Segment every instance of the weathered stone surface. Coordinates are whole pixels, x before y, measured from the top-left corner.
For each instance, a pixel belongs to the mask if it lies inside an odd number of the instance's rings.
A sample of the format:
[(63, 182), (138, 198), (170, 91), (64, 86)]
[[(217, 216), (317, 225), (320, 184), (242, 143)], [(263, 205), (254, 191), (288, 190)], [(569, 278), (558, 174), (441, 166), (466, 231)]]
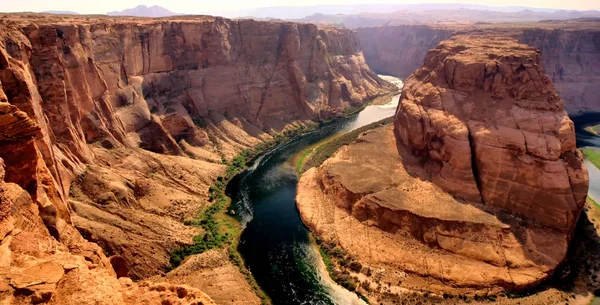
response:
[(258, 305), (262, 304), (262, 300), (255, 294), (252, 288), (248, 283), (243, 274), (241, 274), (238, 267), (230, 263), (227, 251), (223, 249), (212, 249), (201, 254), (191, 257), (164, 277), (154, 277), (149, 280), (162, 281), (174, 284), (185, 284), (200, 289), (212, 297), (215, 303), (220, 304), (245, 305)]
[[(525, 289), (540, 283), (549, 277), (565, 258), (575, 225), (586, 197), (588, 181), (580, 152), (576, 149), (573, 125), (562, 107), (562, 102), (539, 64), (539, 51), (509, 38), (456, 36), (430, 51), (423, 66), (406, 80), (393, 128), (386, 126), (366, 132), (353, 143), (339, 150), (321, 166), (305, 172), (299, 182), (296, 201), (303, 220), (311, 230), (326, 240), (335, 242), (365, 266), (381, 271), (378, 280), (367, 275), (367, 280), (400, 283), (395, 289), (415, 289), (439, 292), (467, 293)], [(398, 275), (399, 269), (411, 275)]]
[[(587, 111), (600, 112), (600, 103), (597, 98), (600, 80), (600, 46), (597, 42), (600, 37), (600, 23), (596, 20), (570, 20), (568, 21), (551, 21), (527, 23), (479, 23), (451, 22), (423, 25), (398, 25), (358, 28), (357, 30), (367, 63), (377, 72), (405, 78), (421, 65), (429, 50), (442, 41), (456, 35), (463, 34), (498, 35), (514, 37), (522, 43), (538, 48), (541, 52), (541, 62), (548, 77), (553, 81), (557, 92), (564, 101), (564, 107), (571, 115)], [(396, 24), (401, 24), (404, 20), (396, 20)]]
[(474, 201), (482, 201), (486, 204), (533, 222), (568, 232), (572, 230), (585, 202), (588, 184), (587, 173), (580, 153), (576, 148), (573, 124), (562, 107), (562, 102), (541, 67), (539, 51), (506, 38), (487, 39), (470, 36), (457, 36), (442, 43), (428, 54), (423, 67), (415, 72), (406, 82), (401, 103), (396, 114), (395, 133), (399, 144), (406, 146), (428, 163), (432, 181), (455, 196)]
[(302, 219), (312, 231), (326, 240), (333, 241), (372, 270), (384, 270), (381, 281), (394, 283), (398, 281), (396, 274), (402, 270), (412, 275), (404, 280), (401, 287), (435, 292), (472, 293), (474, 289), (496, 291), (529, 287), (547, 278), (566, 255), (568, 235), (549, 228), (525, 229), (518, 219), (506, 214), (496, 214), (484, 205), (458, 200), (427, 179), (427, 170), (416, 156), (402, 146), (398, 149), (391, 125), (366, 132), (354, 143), (340, 150), (319, 168), (309, 170), (300, 178), (296, 200)]
[[(194, 288), (152, 283), (134, 284), (116, 277), (129, 276), (137, 280), (160, 274), (169, 266), (169, 253), (174, 248), (191, 242), (200, 229), (184, 225), (181, 220), (195, 217), (199, 208), (207, 208), (208, 187), (226, 168), (222, 161), (279, 133), (342, 113), (345, 108), (358, 105), (393, 87), (376, 76), (364, 62), (356, 34), (349, 30), (286, 22), (262, 22), (199, 16), (159, 20), (140, 18), (65, 17), (35, 14), (11, 14), (0, 17), (0, 157), (6, 166), (0, 200), (0, 234), (4, 251), (12, 251), (12, 255), (2, 256), (2, 279), (15, 284), (1, 291), (15, 302), (53, 302), (57, 304), (151, 304), (163, 302), (171, 304), (212, 303), (208, 297)], [(227, 256), (219, 256), (224, 278), (231, 278), (231, 289), (240, 293), (227, 295), (226, 305), (257, 297)], [(13, 277), (45, 261), (62, 265), (65, 271), (58, 282), (44, 280), (37, 284)], [(35, 254), (41, 257), (24, 265), (20, 253), (35, 253), (49, 241), (59, 252)], [(37, 290), (20, 296), (22, 283)], [(35, 233), (45, 241), (33, 239)]]
[[(185, 286), (166, 284), (122, 282), (118, 280), (108, 259), (100, 247), (83, 239), (77, 230), (57, 212), (57, 207), (61, 207), (61, 201), (54, 202), (47, 197), (46, 190), (52, 190), (52, 181), (46, 181), (38, 177), (50, 177), (41, 157), (36, 152), (36, 140), (40, 135), (40, 129), (27, 114), (18, 110), (13, 106), (0, 102), (1, 115), (0, 124), (5, 136), (1, 139), (0, 144), (3, 149), (10, 147), (17, 151), (3, 151), (3, 155), (16, 159), (19, 151), (34, 151), (34, 159), (22, 160), (20, 164), (37, 164), (31, 172), (25, 170), (20, 172), (13, 168), (5, 172), (5, 161), (0, 157), (0, 301), (7, 304), (141, 304), (164, 304), (163, 301), (168, 301), (172, 304), (214, 304), (210, 298), (199, 290)], [(16, 181), (32, 181), (41, 185), (31, 194), (14, 183), (8, 183), (3, 180), (18, 173)], [(31, 173), (33, 177), (22, 176)]]

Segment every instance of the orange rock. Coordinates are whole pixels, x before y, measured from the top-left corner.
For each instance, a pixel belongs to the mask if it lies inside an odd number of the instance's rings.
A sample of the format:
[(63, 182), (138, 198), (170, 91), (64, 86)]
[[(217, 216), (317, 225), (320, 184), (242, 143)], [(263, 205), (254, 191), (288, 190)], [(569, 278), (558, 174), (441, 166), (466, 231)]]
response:
[(424, 67), (418, 70), (406, 81), (401, 104), (396, 115), (395, 132), (398, 142), (408, 147), (425, 162), (432, 164), (430, 173), (432, 181), (455, 196), (474, 201), (482, 201), (487, 205), (503, 210), (533, 222), (568, 232), (572, 231), (585, 202), (588, 183), (587, 174), (580, 152), (576, 149), (573, 124), (562, 107), (562, 103), (540, 65), (539, 51), (510, 39), (501, 38), (489, 39), (471, 36), (458, 36), (443, 42), (426, 56)]
[[(125, 275), (140, 279), (162, 273), (169, 265), (169, 253), (174, 248), (191, 242), (199, 228), (184, 225), (180, 219), (195, 217), (199, 208), (207, 208), (208, 186), (227, 169), (222, 161), (290, 129), (341, 114), (345, 108), (358, 105), (394, 87), (377, 77), (365, 63), (356, 34), (349, 30), (288, 22), (237, 20), (203, 16), (164, 19), (84, 17), (67, 18), (45, 15), (12, 14), (0, 20), (0, 158), (6, 166), (0, 189), (1, 278), (15, 284), (0, 292), (17, 302), (47, 302), (54, 304), (153, 304), (162, 302), (172, 304), (212, 304), (211, 299), (195, 288), (150, 282), (138, 284), (116, 279)], [(60, 264), (64, 270), (60, 281), (27, 285), (36, 289), (24, 294), (21, 288), (24, 279), (12, 276), (28, 272), (45, 261)], [(232, 290), (243, 290), (244, 294), (225, 297), (233, 299), (255, 294), (242, 275), (225, 256), (223, 278), (235, 278)], [(120, 255), (110, 261), (103, 252)], [(201, 282), (201, 288), (211, 283)]]
[[(576, 149), (573, 125), (562, 107), (562, 102), (539, 64), (539, 51), (508, 38), (458, 36), (444, 42), (429, 52), (424, 65), (405, 82), (401, 100), (395, 115), (394, 127), (384, 126), (364, 133), (353, 143), (340, 149), (320, 166), (304, 173), (299, 182), (296, 200), (303, 222), (324, 239), (340, 246), (363, 265), (380, 272), (378, 282), (403, 283), (391, 290), (413, 289), (458, 294), (482, 291), (522, 290), (537, 285), (550, 276), (564, 259), (587, 193), (588, 177), (580, 152)], [(400, 271), (410, 275), (398, 277)]]

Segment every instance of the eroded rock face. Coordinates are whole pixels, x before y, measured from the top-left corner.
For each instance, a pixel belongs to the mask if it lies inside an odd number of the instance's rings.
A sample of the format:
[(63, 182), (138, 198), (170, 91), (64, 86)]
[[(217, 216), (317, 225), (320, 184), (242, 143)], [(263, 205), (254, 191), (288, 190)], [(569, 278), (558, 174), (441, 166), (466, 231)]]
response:
[[(4, 182), (10, 172), (5, 171), (5, 161), (0, 157), (0, 301), (7, 304), (149, 304), (199, 304), (214, 304), (210, 298), (200, 290), (188, 286), (149, 282), (133, 283), (128, 277), (118, 280), (111, 263), (99, 246), (84, 239), (68, 220), (61, 216), (57, 208), (64, 207), (58, 203), (54, 205), (44, 191), (34, 190), (38, 200), (16, 183)], [(35, 141), (40, 131), (39, 126), (23, 112), (16, 110), (17, 108), (0, 100), (0, 128), (3, 132), (0, 141), (0, 146), (4, 148), (9, 146), (18, 150), (15, 152), (35, 150)], [(42, 177), (49, 177), (41, 157), (29, 161), (36, 166), (32, 171)], [(40, 180), (39, 187), (52, 186), (51, 181)]]
[(505, 23), (487, 24), (451, 23), (424, 25), (399, 25), (358, 28), (357, 32), (359, 36), (367, 63), (377, 72), (407, 78), (416, 68), (420, 67), (429, 50), (442, 41), (455, 35), (466, 34), (477, 34), (509, 36), (517, 39), (522, 43), (538, 48), (541, 52), (541, 62), (547, 75), (553, 82), (557, 92), (564, 101), (564, 108), (571, 114), (600, 111), (600, 104), (597, 99), (600, 80), (600, 46), (597, 42), (600, 36), (599, 22), (592, 20), (579, 20), (581, 21), (544, 22), (512, 24)]
[(449, 38), (454, 35), (454, 31), (447, 29), (439, 29), (424, 25), (405, 25), (403, 26), (390, 26), (358, 28), (357, 30), (365, 57), (370, 67), (379, 73), (389, 75), (393, 75), (405, 79), (417, 69), (420, 67), (429, 50), (437, 46), (439, 42)]
[(595, 30), (574, 30), (568, 31), (557, 29), (553, 30), (533, 29), (526, 30), (516, 37), (521, 42), (536, 47), (542, 51), (542, 64), (546, 73), (555, 85), (557, 91), (563, 100), (565, 109), (571, 114), (583, 112), (600, 112), (600, 103), (597, 98), (600, 94), (600, 49), (600, 26), (596, 22)]
[(424, 65), (407, 80), (401, 103), (395, 116), (395, 133), (399, 144), (407, 146), (428, 165), (432, 181), (453, 195), (472, 201), (481, 201), (485, 204), (540, 224), (568, 232), (572, 230), (585, 202), (588, 184), (587, 174), (580, 152), (576, 149), (573, 123), (563, 109), (561, 100), (541, 67), (539, 51), (511, 40), (500, 38), (492, 39), (470, 36), (458, 36), (442, 43), (428, 54)]
[[(194, 292), (160, 284), (130, 285), (116, 279), (111, 262), (119, 275), (142, 279), (162, 272), (169, 264), (169, 253), (175, 247), (188, 243), (199, 233), (197, 228), (183, 225), (181, 219), (193, 218), (200, 208), (206, 208), (208, 186), (227, 168), (222, 161), (279, 133), (337, 115), (349, 106), (357, 106), (393, 86), (378, 78), (365, 64), (357, 37), (352, 31), (285, 22), (263, 22), (207, 17), (190, 17), (165, 20), (12, 14), (2, 16), (0, 23), (0, 156), (6, 164), (4, 181), (19, 188), (14, 201), (27, 203), (27, 208), (16, 210), (27, 215), (2, 220), (2, 245), (21, 245), (11, 237), (21, 230), (38, 233), (61, 248), (65, 261), (88, 259), (88, 269), (99, 270), (98, 281), (106, 284), (102, 289), (121, 291), (115, 294), (115, 304), (122, 304), (166, 301), (176, 304), (195, 301)], [(77, 298), (85, 299), (95, 275), (74, 275), (65, 269), (58, 283), (66, 290), (82, 289)], [(223, 266), (238, 272), (223, 274), (244, 283), (241, 274), (225, 256)], [(65, 295), (55, 299), (61, 304), (84, 303)], [(22, 269), (3, 269), (3, 279), (10, 279)], [(39, 254), (45, 260), (62, 264), (54, 254)], [(15, 294), (22, 280), (10, 289), (0, 289), (8, 295)], [(54, 265), (44, 269), (59, 277), (59, 268)], [(251, 288), (231, 285), (253, 295)], [(18, 264), (8, 261), (3, 267)], [(2, 215), (8, 213), (3, 203)]]
[(381, 271), (378, 281), (401, 284), (396, 289), (406, 288), (438, 292), (467, 293), (527, 289), (547, 279), (565, 258), (575, 225), (586, 199), (588, 176), (580, 152), (576, 149), (573, 124), (562, 107), (562, 102), (540, 66), (540, 51), (509, 38), (472, 36), (456, 36), (430, 51), (423, 66), (406, 81), (393, 126), (385, 126), (364, 133), (353, 143), (340, 149), (320, 167), (311, 169), (303, 174), (299, 182), (296, 200), (303, 221), (319, 236), (340, 246), (365, 266)]

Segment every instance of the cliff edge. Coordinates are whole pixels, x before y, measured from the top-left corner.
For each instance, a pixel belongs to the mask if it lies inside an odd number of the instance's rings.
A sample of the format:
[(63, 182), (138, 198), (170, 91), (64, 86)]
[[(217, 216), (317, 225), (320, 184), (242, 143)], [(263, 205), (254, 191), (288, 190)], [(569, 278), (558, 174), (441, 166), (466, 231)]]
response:
[[(4, 160), (6, 185), (19, 187), (31, 211), (1, 236), (3, 249), (27, 241), (14, 236), (24, 236), (19, 230), (44, 233), (45, 242), (61, 247), (63, 253), (104, 273), (102, 280), (118, 285), (116, 275), (139, 280), (164, 275), (172, 249), (193, 242), (193, 237), (202, 233), (198, 226), (185, 226), (182, 220), (191, 219), (208, 206), (208, 187), (227, 170), (225, 162), (244, 150), (319, 121), (341, 114), (346, 108), (355, 107), (394, 87), (376, 76), (365, 63), (356, 34), (349, 30), (288, 22), (237, 20), (205, 16), (192, 16), (155, 19), (129, 17), (65, 16), (34, 14), (1, 14), (0, 24), (0, 157)], [(237, 294), (211, 287), (211, 282), (199, 281), (193, 284), (224, 304), (259, 304), (260, 300), (240, 272), (222, 252), (207, 254), (223, 267), (217, 271), (201, 267), (197, 276), (219, 275)], [(13, 257), (3, 262), (2, 293), (15, 299), (32, 295), (10, 280), (26, 266)], [(158, 295), (164, 292), (179, 294), (175, 286), (149, 286), (156, 296), (151, 302), (160, 302)], [(74, 276), (71, 289), (84, 289), (83, 285), (102, 287), (101, 283), (92, 285)], [(53, 285), (41, 300), (48, 302), (60, 294)], [(192, 294), (182, 290), (181, 299), (172, 303), (193, 303)], [(80, 244), (90, 248), (96, 257), (87, 259), (78, 249)], [(86, 304), (73, 294), (72, 300), (60, 299), (60, 303)], [(51, 263), (57, 258), (40, 254)], [(2, 207), (10, 206), (3, 198)], [(57, 275), (53, 283), (62, 282)]]
[(298, 185), (297, 202), (303, 222), (327, 243), (338, 245), (372, 274), (355, 270), (354, 276), (371, 283), (367, 292), (377, 288), (380, 283), (391, 283), (393, 287), (384, 289), (399, 292), (410, 289), (440, 293), (495, 293), (506, 290), (521, 290), (533, 287), (548, 278), (565, 259), (575, 226), (586, 199), (588, 178), (581, 154), (576, 148), (573, 124), (562, 107), (562, 102), (540, 65), (540, 51), (509, 38), (472, 36), (457, 36), (441, 43), (428, 53), (424, 65), (407, 79), (395, 117), (394, 126), (385, 126), (364, 133), (353, 143), (339, 150), (318, 168), (313, 168), (303, 174)]

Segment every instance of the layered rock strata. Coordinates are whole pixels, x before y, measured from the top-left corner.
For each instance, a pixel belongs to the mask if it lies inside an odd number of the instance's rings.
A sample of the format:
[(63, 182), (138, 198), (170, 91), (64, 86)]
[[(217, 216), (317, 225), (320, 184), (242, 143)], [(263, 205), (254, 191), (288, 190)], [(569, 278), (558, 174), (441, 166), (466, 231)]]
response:
[[(31, 213), (19, 218), (26, 230), (46, 232), (47, 240), (73, 259), (83, 261), (85, 251), (92, 251), (97, 257), (88, 259), (92, 267), (107, 275), (106, 283), (118, 283), (113, 268), (118, 275), (141, 279), (161, 273), (169, 266), (169, 253), (173, 248), (192, 241), (193, 236), (202, 232), (196, 227), (184, 226), (181, 220), (191, 218), (208, 203), (207, 187), (227, 169), (221, 160), (231, 158), (244, 149), (272, 139), (274, 135), (340, 114), (348, 107), (356, 106), (394, 87), (376, 76), (365, 63), (356, 34), (349, 30), (283, 22), (262, 22), (201, 16), (164, 19), (89, 17), (13, 14), (0, 17), (0, 156), (6, 164), (5, 182), (19, 187), (30, 197)], [(247, 305), (261, 302), (228, 258), (219, 256), (228, 276), (243, 284), (232, 286), (240, 291)], [(146, 286), (132, 285), (136, 289), (178, 294), (172, 287), (151, 283)], [(23, 291), (11, 284), (0, 289), (15, 298)], [(1, 273), (8, 282), (20, 270), (8, 268)], [(191, 288), (176, 303), (195, 301)], [(94, 286), (74, 277), (70, 290), (82, 285)], [(1, 245), (16, 244), (7, 237), (18, 233), (5, 233)], [(62, 295), (55, 286), (47, 296)], [(236, 303), (236, 295), (224, 303)], [(20, 264), (8, 261), (3, 267)], [(93, 250), (79, 250), (80, 244)], [(56, 256), (42, 256), (53, 262)], [(202, 282), (198, 289), (211, 284)]]
[(415, 72), (407, 81), (402, 101), (396, 112), (394, 129), (398, 143), (406, 146), (425, 161), (433, 183), (455, 196), (471, 201), (481, 201), (487, 205), (542, 225), (568, 232), (572, 230), (585, 202), (588, 185), (587, 173), (580, 152), (576, 149), (574, 125), (562, 107), (562, 101), (541, 68), (539, 50), (505, 39), (486, 39), (470, 36), (458, 36), (442, 43), (428, 54), (423, 67)]
[(476, 23), (454, 22), (426, 25), (400, 25), (357, 28), (367, 62), (376, 72), (405, 78), (421, 65), (429, 49), (435, 47), (438, 43), (455, 35), (465, 34), (498, 35), (514, 37), (522, 43), (541, 49), (541, 62), (547, 75), (552, 79), (558, 93), (565, 102), (564, 107), (571, 114), (589, 111), (600, 112), (600, 104), (597, 99), (600, 80), (600, 43), (600, 22), (593, 20), (574, 20), (572, 21), (554, 21), (527, 23)]
[(440, 292), (521, 290), (533, 286), (548, 278), (565, 258), (576, 222), (585, 202), (588, 183), (587, 174), (580, 152), (576, 149), (573, 125), (562, 107), (562, 103), (540, 65), (540, 51), (510, 39), (458, 36), (442, 43), (428, 54), (424, 66), (407, 79), (393, 126), (383, 127), (365, 133), (354, 143), (341, 149), (321, 166), (308, 171), (301, 177), (298, 188), (297, 202), (303, 221), (317, 234), (338, 244), (365, 265), (380, 271), (380, 281), (399, 283), (401, 287)]
[[(123, 259), (118, 256), (108, 258), (99, 246), (84, 239), (72, 225), (69, 218), (61, 215), (70, 211), (60, 211), (65, 205), (53, 204), (52, 197), (52, 178), (41, 156), (35, 154), (37, 147), (36, 141), (41, 138), (40, 126), (24, 112), (7, 103), (4, 95), (0, 95), (0, 144), (1, 148), (10, 147), (13, 152), (32, 158), (23, 169), (22, 175), (33, 175), (32, 177), (20, 176), (31, 179), (31, 185), (26, 185), (34, 192), (23, 189), (18, 183), (4, 181), (13, 173), (5, 170), (5, 161), (0, 157), (0, 301), (4, 304), (112, 304), (116, 305), (129, 304), (215, 304), (211, 298), (198, 289), (183, 285), (176, 285), (158, 282), (143, 282), (133, 283), (128, 277), (116, 278), (120, 273), (113, 268), (113, 263)], [(16, 156), (4, 153), (12, 160)]]

